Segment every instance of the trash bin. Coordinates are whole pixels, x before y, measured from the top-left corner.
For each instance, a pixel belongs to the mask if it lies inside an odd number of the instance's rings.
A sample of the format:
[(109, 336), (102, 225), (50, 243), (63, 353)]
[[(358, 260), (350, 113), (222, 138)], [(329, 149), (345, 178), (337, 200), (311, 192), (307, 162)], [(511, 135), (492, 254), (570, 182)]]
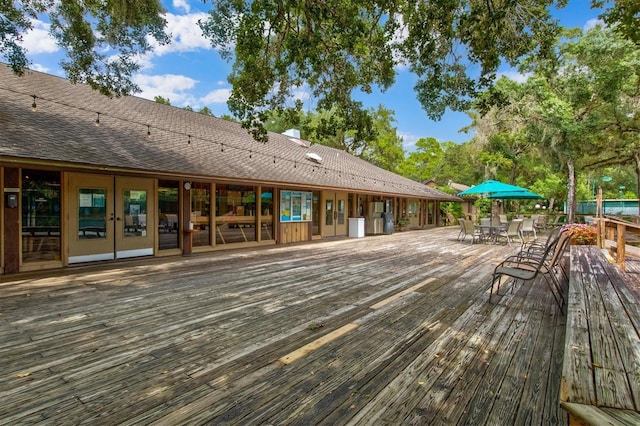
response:
[(349, 228), (349, 238), (361, 238), (365, 236), (365, 218), (348, 218)]
[(394, 217), (392, 212), (384, 212), (382, 213), (383, 225), (383, 233), (386, 234), (392, 234), (394, 229)]

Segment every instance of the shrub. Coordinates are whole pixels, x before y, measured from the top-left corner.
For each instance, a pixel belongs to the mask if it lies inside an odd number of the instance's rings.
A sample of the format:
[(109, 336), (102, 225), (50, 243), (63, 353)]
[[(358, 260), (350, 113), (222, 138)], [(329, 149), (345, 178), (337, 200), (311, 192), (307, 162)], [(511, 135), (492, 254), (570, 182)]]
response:
[(595, 225), (579, 224), (567, 224), (567, 229), (572, 231), (573, 233), (571, 240), (571, 243), (575, 245), (593, 245), (597, 243), (597, 228)]

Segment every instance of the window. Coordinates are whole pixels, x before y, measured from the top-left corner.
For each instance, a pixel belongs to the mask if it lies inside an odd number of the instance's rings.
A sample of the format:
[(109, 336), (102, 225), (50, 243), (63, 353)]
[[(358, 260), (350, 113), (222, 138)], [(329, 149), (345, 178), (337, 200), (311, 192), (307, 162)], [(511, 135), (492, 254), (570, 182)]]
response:
[[(256, 189), (252, 186), (218, 184), (216, 187), (216, 231), (216, 244), (223, 244), (256, 241)], [(266, 196), (261, 199), (263, 212), (272, 210)]]
[(286, 191), (281, 191), (280, 204), (280, 222), (291, 222), (312, 221), (312, 193), (308, 192)]
[(78, 203), (78, 235), (79, 239), (103, 238), (107, 238), (106, 217), (107, 208), (106, 203), (107, 190), (104, 188), (80, 188), (78, 194), (79, 198)]
[(159, 214), (158, 227), (159, 250), (179, 248), (179, 217), (180, 213), (179, 196), (179, 181), (174, 181), (160, 180), (158, 183), (158, 212)]
[(194, 226), (199, 232), (193, 234), (193, 246), (210, 246), (210, 184), (202, 182), (194, 182), (191, 191), (191, 215), (190, 219)]
[(23, 169), (22, 174), (22, 215), (21, 219), (22, 231), (22, 262), (60, 260), (61, 252), (60, 227), (61, 220), (60, 199), (60, 173), (47, 171)]
[(143, 190), (124, 190), (123, 197), (123, 214), (125, 218), (124, 237), (145, 236), (147, 235), (147, 191)]

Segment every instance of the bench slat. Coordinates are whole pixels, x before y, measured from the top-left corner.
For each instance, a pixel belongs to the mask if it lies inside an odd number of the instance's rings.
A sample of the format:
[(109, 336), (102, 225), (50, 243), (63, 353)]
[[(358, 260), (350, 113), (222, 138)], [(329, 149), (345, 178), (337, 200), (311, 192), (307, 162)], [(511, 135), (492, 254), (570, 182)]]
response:
[(637, 424), (640, 383), (640, 337), (638, 333), (638, 302), (634, 292), (627, 291), (627, 280), (621, 272), (607, 261), (596, 246), (572, 246), (571, 253), (570, 285), (568, 299), (566, 339), (560, 397), (562, 406), (574, 416), (590, 424), (623, 424), (631, 412), (633, 421)]

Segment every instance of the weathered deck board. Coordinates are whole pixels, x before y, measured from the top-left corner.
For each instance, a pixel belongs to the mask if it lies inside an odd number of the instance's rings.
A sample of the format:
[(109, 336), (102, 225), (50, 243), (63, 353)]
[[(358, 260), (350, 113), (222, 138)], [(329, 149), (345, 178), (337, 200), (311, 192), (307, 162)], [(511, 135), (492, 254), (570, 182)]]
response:
[[(0, 285), (0, 339), (0, 424), (37, 423), (173, 424), (188, 423), (241, 424), (363, 424), (434, 423), (495, 424), (501, 421), (565, 425), (568, 419), (559, 412), (556, 388), (561, 369), (558, 359), (563, 319), (544, 284), (518, 285), (492, 303), (488, 303), (488, 280), (495, 264), (516, 248), (456, 242), (457, 228), (442, 228), (363, 239), (324, 241), (311, 244), (202, 254), (189, 258), (149, 259), (5, 278)], [(285, 366), (279, 359), (313, 342), (317, 348)], [(346, 326), (344, 333), (326, 342), (316, 340)]]
[(640, 361), (640, 334), (635, 325), (639, 299), (634, 296), (634, 291), (629, 287), (635, 280), (629, 277), (623, 278), (624, 273), (610, 264), (596, 247), (571, 247), (571, 273), (566, 343), (561, 396), (562, 405), (575, 417), (590, 424), (610, 423), (616, 424), (615, 416), (619, 415), (623, 418), (630, 418), (637, 423), (640, 419), (640, 413), (638, 403), (640, 383), (638, 372)]

